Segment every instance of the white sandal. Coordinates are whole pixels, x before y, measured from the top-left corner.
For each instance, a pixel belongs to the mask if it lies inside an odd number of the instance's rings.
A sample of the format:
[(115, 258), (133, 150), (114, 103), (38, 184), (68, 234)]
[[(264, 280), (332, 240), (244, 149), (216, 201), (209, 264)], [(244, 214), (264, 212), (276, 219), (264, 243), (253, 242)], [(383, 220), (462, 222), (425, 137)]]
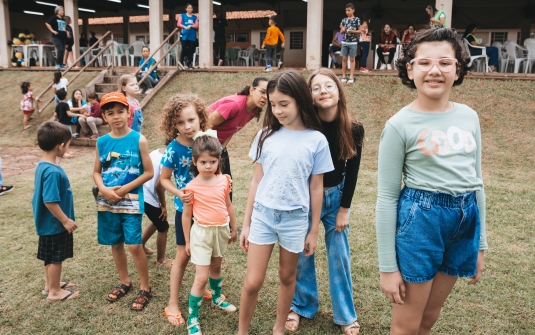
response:
[(293, 311), (290, 311), (287, 317), (286, 322), (293, 322), (297, 322), (297, 327), (294, 329), (290, 329), (290, 328), (286, 326), (286, 323), (285, 324), (285, 329), (289, 331), (290, 332), (295, 332), (299, 329), (300, 319), (300, 315)]
[(340, 326), (345, 335), (347, 335), (347, 331), (353, 329), (357, 329), (357, 334), (359, 334), (360, 330), (360, 326), (358, 322), (356, 321), (353, 322), (353, 323), (346, 325), (342, 325)]

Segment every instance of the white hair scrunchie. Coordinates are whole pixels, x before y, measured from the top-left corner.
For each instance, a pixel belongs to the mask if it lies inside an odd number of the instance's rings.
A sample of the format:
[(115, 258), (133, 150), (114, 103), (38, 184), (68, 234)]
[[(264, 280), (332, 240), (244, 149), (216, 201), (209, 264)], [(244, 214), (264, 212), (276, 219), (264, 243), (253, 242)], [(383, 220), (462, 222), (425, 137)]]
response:
[(207, 136), (212, 137), (218, 139), (217, 135), (217, 131), (212, 129), (209, 129), (204, 132), (203, 131), (199, 131), (193, 136), (193, 140), (195, 140), (200, 137), (203, 136)]

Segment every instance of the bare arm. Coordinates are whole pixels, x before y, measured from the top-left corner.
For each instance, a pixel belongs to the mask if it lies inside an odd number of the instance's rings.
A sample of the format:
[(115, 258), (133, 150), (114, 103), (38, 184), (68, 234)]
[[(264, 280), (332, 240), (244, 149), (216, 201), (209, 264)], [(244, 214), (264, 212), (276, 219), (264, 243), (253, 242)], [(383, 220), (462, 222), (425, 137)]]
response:
[(177, 189), (175, 185), (171, 179), (173, 169), (162, 166), (162, 171), (160, 175), (160, 182), (163, 187), (168, 191), (177, 197), (180, 198), (183, 204), (189, 204), (193, 197), (193, 192), (186, 193), (182, 190)]
[(226, 200), (227, 212), (228, 210), (230, 220), (231, 236), (230, 241), (234, 243), (237, 239), (237, 221), (232, 203), (230, 199), (230, 195), (227, 195)]
[(190, 248), (190, 238), (191, 224), (188, 224), (191, 222), (192, 218), (192, 206), (193, 205), (189, 204), (188, 205), (184, 204), (183, 208), (182, 219), (183, 224), (182, 224), (184, 235), (184, 236), (186, 243), (185, 250), (187, 255), (189, 256), (191, 255)]
[(58, 33), (57, 31), (53, 30), (50, 24), (46, 23), (45, 24), (48, 30), (54, 34), (55, 35), (59, 34)]
[(248, 251), (248, 242), (247, 240), (249, 233), (251, 223), (251, 219), (255, 198), (257, 192), (258, 186), (264, 175), (262, 166), (260, 163), (256, 163), (255, 168), (249, 190), (248, 195), (248, 199), (246, 205), (244, 217), (242, 225), (242, 232), (240, 236), (240, 246), (243, 251), (246, 252)]
[(305, 256), (309, 256), (313, 254), (316, 248), (319, 228), (319, 224), (322, 205), (323, 197), (323, 174), (311, 175), (309, 191), (310, 189), (311, 209), (311, 219), (312, 225), (310, 230), (306, 238), (305, 243), (305, 251), (304, 249)]
[(122, 186), (117, 190), (116, 189), (116, 194), (122, 197), (134, 189), (141, 186), (146, 182), (152, 178), (154, 173), (153, 168), (152, 162), (150, 157), (148, 147), (148, 143), (145, 137), (141, 134), (139, 142), (139, 149), (143, 167), (144, 173), (137, 178), (131, 182), (127, 184)]
[(162, 220), (166, 220), (167, 218), (166, 201), (165, 194), (165, 190), (163, 186), (161, 185), (160, 178), (156, 181), (155, 190), (157, 195), (160, 203), (160, 208), (162, 212), (163, 213), (159, 216)]
[(47, 208), (62, 224), (69, 234), (73, 232), (77, 227), (77, 226), (74, 221), (67, 217), (60, 207), (58, 203), (52, 202), (54, 203), (44, 203)]
[(119, 186), (113, 187), (106, 187), (103, 182), (102, 175), (102, 165), (99, 158), (99, 154), (98, 147), (96, 147), (96, 155), (94, 167), (93, 178), (98, 189), (100, 193), (102, 193), (107, 200), (111, 202), (117, 202), (122, 198), (115, 193), (116, 189), (120, 188)]

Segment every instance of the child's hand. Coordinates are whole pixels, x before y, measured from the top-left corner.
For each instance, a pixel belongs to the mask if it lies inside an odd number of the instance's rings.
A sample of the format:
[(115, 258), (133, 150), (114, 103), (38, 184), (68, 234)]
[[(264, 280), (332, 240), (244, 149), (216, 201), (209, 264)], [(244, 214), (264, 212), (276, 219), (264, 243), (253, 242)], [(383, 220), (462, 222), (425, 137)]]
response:
[(305, 256), (310, 256), (314, 253), (317, 246), (318, 233), (309, 233), (308, 234), (305, 240), (304, 253)]
[(229, 244), (237, 241), (237, 229), (233, 230), (232, 230), (230, 235)]
[(346, 27), (345, 26), (341, 26), (340, 32), (341, 31), (343, 33), (345, 33), (346, 29)]
[(260, 49), (264, 49), (266, 47), (264, 46), (266, 45), (262, 44)]
[(284, 48), (285, 47), (285, 43), (281, 43), (281, 48)]
[(401, 275), (400, 270), (395, 272), (380, 272), (380, 284), (381, 290), (385, 295), (390, 302), (402, 305), (404, 304), (403, 300), (401, 299), (405, 297), (405, 285)]
[(113, 187), (108, 187), (102, 188), (104, 189), (99, 191), (104, 195), (105, 199), (111, 202), (115, 203), (121, 200), (122, 197), (117, 194), (116, 191), (121, 188), (120, 186), (117, 186)]
[(244, 252), (248, 252), (249, 243), (248, 238), (250, 227), (248, 226), (242, 226), (242, 230), (240, 236), (240, 247)]
[(337, 216), (336, 217), (336, 226), (335, 231), (337, 232), (341, 232), (345, 230), (348, 227), (349, 221), (348, 209), (346, 208), (341, 207), (338, 212)]
[(69, 234), (73, 233), (73, 232), (77, 227), (76, 223), (73, 220), (69, 219), (67, 221), (63, 222), (62, 223), (64, 227), (68, 232)]
[(185, 251), (187, 255), (188, 256), (190, 257), (191, 256), (190, 243), (186, 242), (185, 249)]
[(165, 206), (160, 205), (160, 208), (162, 212), (159, 217), (162, 221), (166, 221), (167, 219), (167, 210)]
[(476, 271), (476, 275), (472, 277), (471, 276), (471, 280), (468, 283), (468, 285), (472, 285), (477, 283), (481, 279), (484, 269), (484, 250), (480, 250), (478, 254), (478, 257)]
[(183, 204), (188, 205), (190, 205), (193, 199), (193, 192), (189, 191), (185, 189), (182, 189), (177, 192), (179, 192), (177, 196), (178, 196), (183, 203)]

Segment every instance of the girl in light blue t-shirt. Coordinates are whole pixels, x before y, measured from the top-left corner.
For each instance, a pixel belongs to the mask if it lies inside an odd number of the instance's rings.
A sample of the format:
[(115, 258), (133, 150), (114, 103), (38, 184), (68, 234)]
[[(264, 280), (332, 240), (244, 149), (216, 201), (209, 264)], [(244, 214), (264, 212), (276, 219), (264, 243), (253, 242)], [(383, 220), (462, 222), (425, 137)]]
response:
[[(299, 255), (303, 250), (307, 256), (314, 254), (317, 243), (320, 215), (323, 193), (323, 174), (334, 169), (327, 140), (320, 131), (321, 127), (319, 118), (313, 107), (311, 93), (303, 76), (296, 71), (288, 70), (276, 74), (267, 84), (268, 106), (264, 120), (263, 127), (256, 136), (249, 154), (256, 164), (249, 192), (240, 239), (240, 247), (248, 254), (247, 271), (240, 302), (239, 333), (247, 333), (257, 301), (259, 291), (262, 286), (270, 257), (276, 241), (280, 246), (279, 276), (280, 280), (276, 322), (272, 332), (283, 334), (285, 330), (285, 323), (295, 288), (297, 263)], [(310, 212), (312, 222), (310, 230), (308, 220)]]

